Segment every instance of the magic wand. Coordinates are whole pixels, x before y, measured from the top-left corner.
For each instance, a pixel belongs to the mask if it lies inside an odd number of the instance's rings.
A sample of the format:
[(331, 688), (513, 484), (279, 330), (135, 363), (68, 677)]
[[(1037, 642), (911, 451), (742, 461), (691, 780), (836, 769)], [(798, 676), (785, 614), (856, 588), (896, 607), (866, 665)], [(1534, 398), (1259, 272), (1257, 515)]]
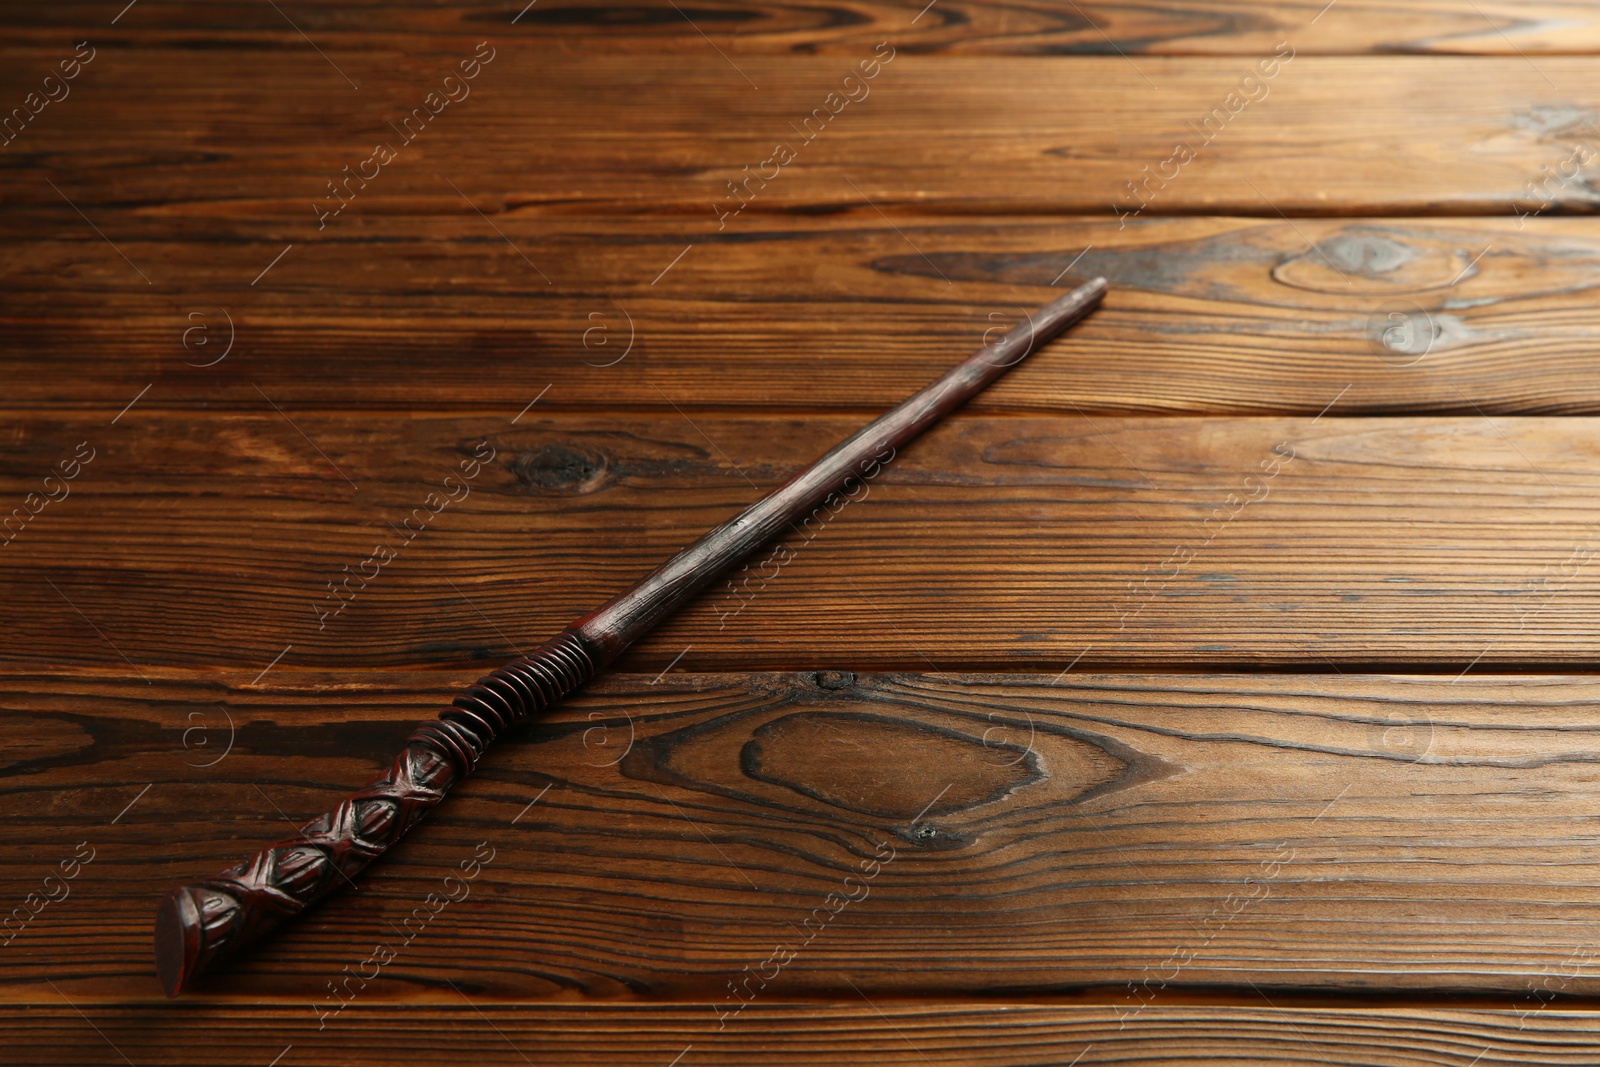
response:
[(207, 968), (341, 888), (382, 854), (444, 797), (450, 787), (473, 770), (489, 745), (515, 721), (545, 711), (581, 686), (643, 634), (727, 569), (855, 480), (861, 480), (906, 443), (1093, 309), (1106, 292), (1107, 281), (1098, 277), (1045, 306), (939, 379), (857, 432), (741, 514), (710, 531), (607, 604), (581, 618), (532, 653), (515, 660), (471, 685), (434, 719), (419, 725), (387, 771), (331, 811), (301, 827), (295, 837), (282, 840), (212, 878), (173, 890), (159, 905), (155, 927), (156, 968), (168, 996), (176, 996)]

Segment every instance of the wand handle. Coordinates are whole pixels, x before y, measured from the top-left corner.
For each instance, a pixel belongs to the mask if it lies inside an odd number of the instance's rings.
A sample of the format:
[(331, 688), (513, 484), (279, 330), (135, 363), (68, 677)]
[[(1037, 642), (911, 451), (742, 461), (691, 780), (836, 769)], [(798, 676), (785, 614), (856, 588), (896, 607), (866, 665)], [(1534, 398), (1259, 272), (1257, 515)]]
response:
[(210, 966), (347, 885), (443, 799), (451, 786), (472, 771), (485, 750), (514, 722), (546, 710), (593, 677), (597, 665), (585, 639), (569, 628), (541, 647), (480, 679), (433, 719), (418, 726), (388, 769), (334, 809), (300, 828), (296, 836), (279, 841), (212, 878), (171, 891), (158, 908), (155, 931), (157, 971), (168, 996), (175, 996)]
[(1094, 308), (1107, 290), (1106, 280), (1097, 278), (1033, 313), (1021, 324), (838, 445), (768, 495), (678, 553), (624, 593), (580, 619), (543, 646), (478, 680), (433, 719), (418, 726), (386, 772), (300, 831), (207, 880), (173, 890), (158, 907), (155, 930), (156, 968), (168, 996), (176, 996), (207, 968), (352, 882), (354, 876), (380, 857), (443, 798), (453, 783), (471, 773), (484, 752), (514, 721), (543, 712), (585, 683), (636, 639), (732, 565), (854, 481), (869, 478), (907, 442)]

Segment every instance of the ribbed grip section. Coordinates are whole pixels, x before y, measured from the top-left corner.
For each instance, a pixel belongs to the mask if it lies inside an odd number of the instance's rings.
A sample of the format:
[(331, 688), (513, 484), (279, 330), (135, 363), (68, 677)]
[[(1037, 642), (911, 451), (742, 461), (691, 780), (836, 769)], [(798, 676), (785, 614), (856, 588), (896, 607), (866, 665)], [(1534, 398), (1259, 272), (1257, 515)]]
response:
[(419, 725), (386, 771), (334, 810), (303, 826), (296, 836), (279, 842), (210, 879), (174, 890), (159, 906), (155, 932), (157, 969), (168, 996), (176, 996), (208, 967), (345, 886), (444, 798), (452, 783), (471, 772), (491, 743), (513, 722), (548, 708), (593, 677), (596, 665), (582, 637), (568, 629), (532, 653), (478, 680), (434, 719)]
[(512, 722), (551, 706), (592, 677), (596, 667), (581, 638), (569, 629), (530, 655), (516, 660), (482, 678), (454, 700), (452, 706), (441, 712), (436, 720), (422, 724), (412, 736), (411, 743), (428, 744), (449, 757), (461, 775), (472, 773), (485, 750)]

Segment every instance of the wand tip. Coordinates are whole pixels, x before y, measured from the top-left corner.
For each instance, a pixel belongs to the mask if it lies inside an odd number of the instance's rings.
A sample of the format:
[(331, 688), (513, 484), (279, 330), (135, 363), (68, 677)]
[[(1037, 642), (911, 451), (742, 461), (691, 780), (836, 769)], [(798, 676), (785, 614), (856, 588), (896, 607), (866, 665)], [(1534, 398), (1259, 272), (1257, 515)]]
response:
[(1109, 289), (1109, 282), (1104, 276), (1096, 276), (1079, 285), (1028, 317), (1030, 345), (1046, 341), (1081, 319), (1097, 307)]
[(1062, 299), (1075, 301), (1092, 308), (1102, 299), (1109, 289), (1109, 281), (1103, 276), (1096, 276), (1076, 287), (1072, 290)]

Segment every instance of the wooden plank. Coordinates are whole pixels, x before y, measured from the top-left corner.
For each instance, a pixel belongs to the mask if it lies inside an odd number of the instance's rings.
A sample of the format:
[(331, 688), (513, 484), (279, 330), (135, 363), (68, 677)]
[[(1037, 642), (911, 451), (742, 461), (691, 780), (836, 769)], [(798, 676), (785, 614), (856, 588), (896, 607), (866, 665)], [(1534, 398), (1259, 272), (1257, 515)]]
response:
[[(0, 309), (9, 343), (0, 355), (11, 401), (116, 411), (148, 385), (147, 406), (262, 408), (262, 394), (299, 411), (309, 406), (480, 405), (491, 396), (512, 415), (547, 386), (543, 408), (713, 406), (881, 411), (1075, 280), (1101, 273), (1115, 286), (1101, 311), (974, 402), (972, 411), (1244, 411), (1317, 414), (1343, 389), (1339, 411), (1600, 412), (1600, 372), (1589, 355), (1600, 329), (1590, 292), (1600, 280), (1600, 223), (1590, 218), (1507, 221), (1155, 219), (1124, 229), (1109, 221), (931, 221), (895, 227), (800, 221), (740, 237), (703, 234), (677, 223), (649, 236), (628, 222), (501, 219), (510, 246), (475, 218), (388, 221), (354, 240), (311, 246), (248, 294), (235, 285), (284, 250), (267, 229), (229, 224), (226, 239), (160, 223), (118, 234), (118, 244), (155, 277), (194, 279), (157, 296), (91, 231), (35, 241), (7, 278)], [(540, 283), (516, 249), (531, 252), (553, 285)], [(43, 362), (71, 367), (70, 373), (29, 373)]]
[[(609, 676), (550, 716), (522, 728), (352, 892), (332, 900), (207, 982), (207, 996), (290, 1002), (313, 1023), (357, 990), (327, 985), (363, 971), (358, 1003), (454, 1000), (447, 979), (484, 998), (659, 997), (704, 1000), (734, 1013), (742, 1002), (844, 996), (1021, 998), (1099, 988), (1099, 1000), (1135, 1017), (1182, 994), (1300, 991), (1475, 994), (1494, 1007), (1537, 1009), (1554, 996), (1597, 996), (1592, 937), (1600, 863), (1587, 828), (1600, 809), (1590, 740), (1600, 725), (1600, 683), (1591, 677), (1429, 678), (1415, 676), (687, 674)], [(0, 798), (0, 898), (24, 908), (4, 947), (12, 1001), (54, 1003), (46, 984), (100, 1003), (159, 998), (148, 939), (154, 903), (171, 887), (221, 869), (330, 807), (380, 769), (416, 721), (433, 714), (461, 680), (436, 672), (307, 672), (279, 666), (257, 683), (217, 671), (5, 675), (6, 786)]]
[[(287, 60), (284, 49), (105, 48), (80, 75), (70, 98), (45, 108), (6, 149), (14, 162), (0, 185), (12, 217), (37, 214), (77, 232), (84, 223), (63, 196), (115, 238), (127, 214), (279, 219), (284, 243), (359, 231), (366, 219), (393, 214), (462, 214), (473, 204), (542, 216), (606, 213), (684, 216), (748, 233), (763, 216), (851, 211), (876, 221), (883, 212), (1101, 214), (1138, 208), (1125, 183), (1139, 183), (1146, 213), (1252, 215), (1507, 214), (1542, 180), (1558, 210), (1592, 211), (1597, 199), (1580, 166), (1594, 154), (1592, 120), (1600, 104), (1600, 69), (1579, 57), (1321, 57), (1312, 55), (1243, 57), (1113, 57), (925, 57), (883, 49), (854, 56), (749, 56), (732, 65), (699, 56), (565, 56), (499, 39), (458, 102), (400, 128), (455, 68), (442, 57), (334, 51), (324, 60), (308, 49)], [(19, 100), (63, 57), (43, 47), (0, 49), (1, 89)], [(47, 160), (60, 192), (36, 169)]]
[(1061, 1067), (1065, 1064), (1176, 1067), (1232, 1062), (1274, 1067), (1319, 1063), (1360, 1064), (1372, 1067), (1522, 1067), (1588, 1064), (1600, 1053), (1595, 1015), (1551, 1009), (1524, 1020), (1507, 1011), (1164, 1008), (1125, 1026), (1106, 1008), (968, 1003), (915, 1005), (888, 1003), (769, 1004), (751, 1008), (747, 1021), (720, 1033), (708, 1026), (708, 1005), (587, 1005), (580, 1007), (511, 1005), (459, 1000), (454, 1005), (352, 1008), (349, 1022), (322, 1034), (308, 1028), (301, 1009), (277, 1005), (170, 1008), (90, 1006), (85, 1018), (57, 1002), (0, 1012), (15, 1033), (9, 1045), (17, 1067), (54, 1067), (63, 1062), (104, 1062), (121, 1050), (131, 1062), (210, 1065), (222, 1047), (262, 1065), (281, 1053), (283, 1067), (313, 1062), (338, 1065), (396, 1061), (419, 1065), (560, 1063), (658, 1067), (672, 1063), (729, 1064), (793, 1060), (821, 1064), (951, 1065), (994, 1067)]
[(1339, 412), (1600, 413), (1599, 316), (1591, 296), (1600, 278), (1600, 220), (1550, 217), (1497, 220), (1271, 220), (1162, 217), (1123, 227), (1109, 220), (796, 219), (746, 233), (706, 234), (692, 224), (502, 216), (494, 223), (515, 246), (476, 217), (377, 219), (353, 235), (296, 247), (254, 288), (245, 284), (285, 249), (271, 224), (132, 218), (115, 231), (118, 246), (158, 284), (154, 291), (88, 227), (49, 227), (21, 243), (0, 281), (1, 362), (9, 403), (117, 411), (148, 386), (141, 407), (263, 410), (262, 393), (288, 409), (497, 405), (509, 419), (538, 394), (541, 409), (692, 408), (883, 410), (1075, 280), (1103, 273), (1114, 288), (1093, 317), (971, 403), (970, 411), (1319, 413), (1340, 393)]
[[(874, 481), (802, 523), (784, 542), (793, 558), (767, 552), (645, 639), (626, 662), (653, 673), (684, 654), (683, 668), (1059, 669), (1081, 654), (1086, 665), (1416, 664), (1435, 670), (1594, 663), (1598, 422), (1587, 417), (1344, 419), (1332, 414), (1315, 419), (954, 417), (913, 445)], [(256, 394), (258, 413), (189, 417), (135, 406), (116, 422), (17, 417), (0, 480), (12, 525), (1, 586), (13, 620), (0, 660), (8, 666), (218, 666), (250, 677), (294, 645), (286, 664), (346, 667), (492, 663), (535, 643), (604, 601), (856, 427), (854, 416), (728, 416), (695, 410), (630, 416), (491, 413), (377, 416), (267, 408)]]
[(1256, 54), (1314, 23), (1319, 31), (1309, 50), (1327, 53), (1465, 53), (1502, 55), (1593, 52), (1600, 43), (1600, 26), (1591, 5), (1575, 0), (1514, 3), (1509, 0), (1407, 0), (1397, 3), (1343, 0), (1329, 10), (1321, 0), (1170, 0), (1158, 5), (1100, 0), (1011, 2), (884, 0), (698, 3), (681, 11), (652, 0), (623, 7), (600, 0), (499, 4), (365, 3), (284, 4), (282, 13), (243, 1), (198, 5), (181, 0), (140, 0), (138, 18), (124, 17), (108, 28), (105, 3), (67, 0), (9, 18), (11, 40), (50, 43), (89, 31), (130, 46), (168, 45), (190, 48), (276, 47), (286, 52), (310, 51), (296, 26), (327, 51), (380, 50), (412, 54), (469, 49), (486, 34), (515, 36), (519, 43), (555, 52), (676, 53), (715, 59), (714, 45), (733, 57), (759, 53), (850, 54), (890, 37), (921, 53), (1010, 54)]

